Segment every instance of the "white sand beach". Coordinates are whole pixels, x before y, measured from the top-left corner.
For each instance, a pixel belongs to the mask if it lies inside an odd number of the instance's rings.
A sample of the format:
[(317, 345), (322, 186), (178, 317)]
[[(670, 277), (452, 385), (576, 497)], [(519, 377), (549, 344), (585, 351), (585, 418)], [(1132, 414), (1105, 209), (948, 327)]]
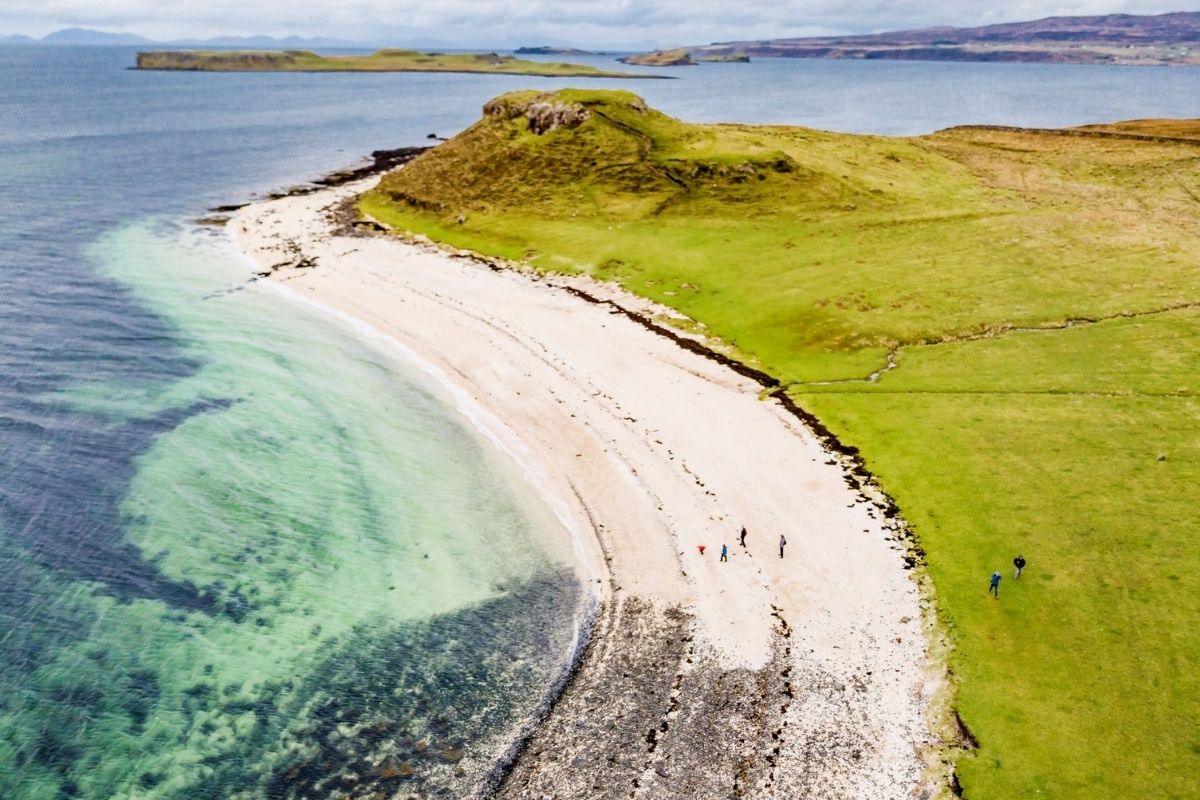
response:
[[(907, 798), (936, 795), (942, 777), (929, 758), (935, 740), (926, 712), (942, 673), (929, 659), (925, 613), (917, 584), (903, 562), (904, 547), (879, 510), (846, 483), (843, 467), (797, 419), (747, 378), (652, 331), (610, 306), (581, 298), (572, 287), (653, 319), (668, 312), (619, 291), (581, 278), (537, 277), (386, 236), (340, 234), (329, 210), (370, 185), (362, 183), (256, 204), (241, 210), (230, 224), (241, 248), (282, 286), (369, 326), (419, 355), (496, 424), (532, 466), (547, 496), (586, 544), (579, 556), (610, 611), (575, 681), (586, 688), (589, 672), (616, 658), (608, 646), (628, 633), (620, 610), (635, 600), (657, 610), (682, 610), (694, 641), (662, 670), (675, 679), (670, 690), (640, 689), (663, 707), (644, 710), (658, 734), (640, 729), (637, 744), (609, 757), (604, 771), (622, 790), (589, 792), (595, 796), (686, 797), (715, 793), (728, 780), (745, 797)], [(658, 743), (702, 737), (705, 721), (688, 713), (688, 681), (701, 683), (710, 703), (720, 669), (738, 677), (754, 708), (741, 717), (758, 732), (732, 741), (745, 752), (701, 778), (688, 775), (687, 750)], [(501, 795), (575, 797), (574, 791), (553, 792), (554, 762), (587, 773), (589, 757), (618, 739), (590, 740), (581, 722), (571, 740), (530, 746)], [(580, 688), (579, 708), (596, 707), (597, 699)], [(781, 534), (788, 540), (783, 559), (777, 550)], [(745, 548), (737, 543), (742, 525), (748, 532)], [(728, 545), (728, 563), (719, 561), (722, 545)]]

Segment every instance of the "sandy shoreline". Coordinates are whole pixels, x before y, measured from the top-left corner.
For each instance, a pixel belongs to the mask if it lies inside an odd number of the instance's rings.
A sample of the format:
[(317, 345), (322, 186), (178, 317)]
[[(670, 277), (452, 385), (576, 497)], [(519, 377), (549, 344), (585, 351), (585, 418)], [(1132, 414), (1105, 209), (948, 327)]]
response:
[[(383, 237), (341, 234), (330, 210), (366, 187), (360, 183), (246, 207), (231, 222), (240, 246), (274, 281), (395, 341), (435, 367), (444, 381), (486, 414), (532, 468), (556, 512), (578, 536), (580, 558), (597, 580), (603, 603), (591, 645), (575, 677), (496, 792), (501, 797), (728, 797), (896, 798), (934, 796), (942, 785), (926, 710), (941, 677), (928, 658), (922, 602), (903, 560), (904, 548), (881, 512), (847, 484), (843, 468), (786, 408), (760, 398), (761, 385), (642, 326), (610, 304), (584, 301), (581, 292), (654, 320), (665, 310), (585, 279), (543, 279)], [(742, 525), (749, 530), (745, 549), (736, 542)], [(789, 541), (783, 559), (777, 557), (780, 534)], [(729, 546), (728, 564), (718, 561), (722, 543)]]

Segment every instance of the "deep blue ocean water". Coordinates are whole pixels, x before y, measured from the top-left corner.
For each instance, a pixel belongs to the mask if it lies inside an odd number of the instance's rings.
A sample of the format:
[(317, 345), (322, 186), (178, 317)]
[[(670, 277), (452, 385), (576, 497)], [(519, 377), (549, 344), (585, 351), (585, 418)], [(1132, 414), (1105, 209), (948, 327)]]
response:
[[(485, 100), (507, 90), (570, 84), (520, 76), (140, 73), (128, 70), (133, 49), (0, 46), (0, 796), (7, 798), (204, 798), (327, 797), (351, 775), (360, 794), (409, 787), (430, 796), (456, 797), (479, 781), (517, 727), (545, 698), (571, 648), (582, 595), (555, 519), (428, 383), (334, 323), (262, 290), (219, 293), (242, 282), (246, 269), (219, 233), (192, 224), (209, 206), (231, 203), (350, 164), (373, 149), (424, 144), (428, 133), (451, 135), (476, 119)], [(1050, 126), (1142, 117), (1200, 115), (1200, 73), (1182, 69), (764, 60), (668, 70), (679, 80), (586, 83), (631, 89), (668, 113), (691, 120), (790, 123), (849, 131), (908, 135), (966, 122)]]

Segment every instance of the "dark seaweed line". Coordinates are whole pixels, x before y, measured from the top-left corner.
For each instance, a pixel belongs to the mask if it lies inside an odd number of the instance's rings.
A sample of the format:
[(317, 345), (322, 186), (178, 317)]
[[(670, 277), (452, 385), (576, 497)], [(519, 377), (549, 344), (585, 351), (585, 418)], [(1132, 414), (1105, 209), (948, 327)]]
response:
[[(825, 450), (843, 459), (844, 477), (852, 490), (859, 492), (863, 499), (876, 505), (888, 520), (897, 521), (896, 532), (908, 551), (906, 559), (909, 569), (923, 563), (925, 554), (907, 525), (900, 522), (899, 509), (894, 499), (882, 489), (874, 475), (869, 472), (858, 448), (843, 442), (822, 422), (813, 414), (799, 405), (787, 392), (787, 388), (776, 377), (718, 351), (698, 340), (680, 334), (640, 313), (631, 310), (612, 300), (599, 298), (577, 287), (559, 286), (565, 291), (590, 303), (607, 306), (615, 313), (622, 315), (657, 335), (670, 340), (681, 348), (724, 366), (769, 390), (767, 396), (775, 400), (790, 414), (796, 418), (814, 435)], [(869, 487), (875, 497), (869, 496), (865, 490)]]
[[(769, 390), (766, 396), (775, 400), (791, 415), (800, 421), (826, 451), (842, 459), (843, 475), (849, 487), (858, 492), (863, 500), (876, 506), (887, 519), (893, 522), (897, 540), (906, 547), (906, 569), (924, 565), (925, 553), (910, 527), (903, 521), (895, 499), (882, 488), (875, 476), (868, 470), (858, 448), (843, 442), (816, 416), (802, 407), (787, 393), (788, 387), (772, 375), (725, 354), (692, 337), (683, 335), (643, 314), (633, 311), (610, 299), (602, 299), (577, 287), (555, 283), (544, 273), (535, 272), (504, 260), (469, 251), (450, 250), (436, 243), (415, 240), (401, 235), (401, 239), (409, 244), (471, 262), (495, 272), (513, 271), (529, 276), (592, 304), (608, 306), (612, 313), (621, 315), (658, 336), (669, 340), (682, 349), (719, 364)], [(391, 228), (374, 220), (360, 220), (342, 232), (346, 235), (395, 235)]]

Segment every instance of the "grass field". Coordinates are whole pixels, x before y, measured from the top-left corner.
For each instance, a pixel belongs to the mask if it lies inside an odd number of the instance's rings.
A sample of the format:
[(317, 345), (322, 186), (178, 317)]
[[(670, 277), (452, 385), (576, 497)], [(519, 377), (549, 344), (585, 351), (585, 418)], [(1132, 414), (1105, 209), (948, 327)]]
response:
[(604, 71), (592, 66), (560, 62), (530, 61), (493, 53), (427, 53), (403, 49), (382, 49), (370, 54), (323, 56), (307, 50), (266, 51), (202, 51), (168, 50), (140, 52), (137, 56), (137, 70), (277, 72), (454, 72), (511, 74), (553, 77), (656, 78), (661, 76), (615, 71)]
[[(959, 776), (968, 798), (1196, 797), (1200, 760), (1200, 576), (1200, 213), (1200, 146), (1188, 142), (966, 129), (907, 139), (842, 135), (797, 128), (689, 125), (652, 111), (629, 93), (565, 91), (549, 96), (521, 93), (494, 100), (482, 122), (386, 179), (360, 202), (363, 211), (394, 227), (549, 270), (586, 272), (682, 310), (752, 363), (783, 380), (794, 397), (861, 453), (886, 490), (893, 494), (924, 548), (941, 615), (954, 646), (955, 705), (980, 746), (959, 761)], [(1200, 121), (1143, 121), (1111, 130), (1186, 139), (1200, 136)], [(563, 110), (570, 123), (536, 134), (533, 108)], [(987, 577), (996, 568), (1005, 575), (998, 601), (986, 595)], [(1025, 576), (1013, 582), (1010, 561), (1020, 551), (1030, 560)]]

